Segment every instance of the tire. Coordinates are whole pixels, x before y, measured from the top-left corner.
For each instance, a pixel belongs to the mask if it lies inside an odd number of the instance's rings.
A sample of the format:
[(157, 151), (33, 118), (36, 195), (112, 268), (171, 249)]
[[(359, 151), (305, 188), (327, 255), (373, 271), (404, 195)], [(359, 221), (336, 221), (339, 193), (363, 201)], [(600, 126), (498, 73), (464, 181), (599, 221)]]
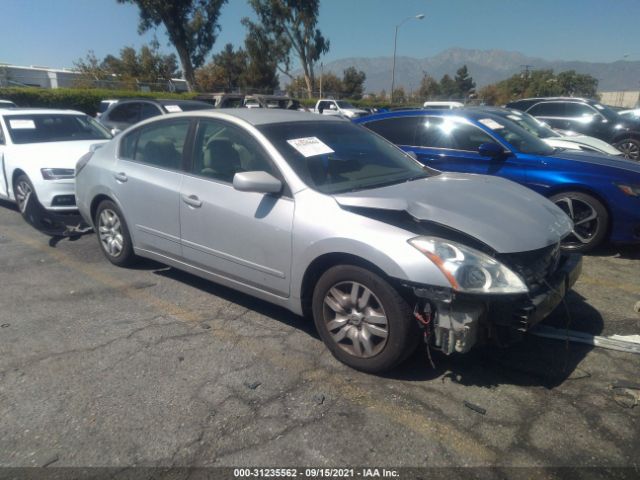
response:
[(609, 219), (609, 215), (607, 210), (601, 202), (595, 198), (587, 194), (580, 192), (571, 191), (553, 195), (550, 200), (567, 213), (574, 222), (574, 231), (564, 239), (561, 245), (563, 249), (583, 253), (591, 250), (602, 243), (607, 235)]
[(101, 250), (109, 261), (115, 265), (123, 267), (133, 264), (137, 259), (134, 253), (131, 238), (127, 225), (121, 212), (116, 204), (110, 200), (104, 200), (98, 206), (95, 216), (94, 222), (96, 233)]
[[(329, 269), (320, 277), (314, 289), (312, 303), (313, 318), (318, 332), (327, 347), (338, 360), (355, 369), (371, 373), (380, 373), (395, 367), (410, 355), (416, 348), (420, 335), (417, 324), (412, 315), (412, 310), (408, 304), (388, 282), (376, 274), (363, 268), (351, 265), (339, 265)], [(354, 294), (356, 299), (355, 303), (351, 300)]]
[(635, 161), (640, 161), (640, 140), (635, 138), (628, 138), (615, 143), (614, 146), (620, 150), (624, 154), (624, 158), (629, 159)]
[(14, 183), (14, 197), (19, 210), (25, 220), (29, 221), (26, 212), (27, 206), (30, 201), (38, 201), (36, 193), (32, 183), (26, 174), (20, 174), (16, 179)]

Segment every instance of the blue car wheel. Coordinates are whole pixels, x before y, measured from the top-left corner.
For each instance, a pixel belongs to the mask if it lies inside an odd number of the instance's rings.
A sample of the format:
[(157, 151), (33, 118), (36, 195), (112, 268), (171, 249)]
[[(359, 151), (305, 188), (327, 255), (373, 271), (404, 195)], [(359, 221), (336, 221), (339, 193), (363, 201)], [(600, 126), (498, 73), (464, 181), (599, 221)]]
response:
[(591, 250), (601, 243), (605, 238), (607, 233), (609, 216), (607, 211), (603, 204), (592, 196), (579, 192), (564, 192), (553, 196), (550, 199), (568, 215), (574, 223), (574, 227), (571, 233), (562, 241), (562, 246), (565, 250), (569, 250), (581, 252), (586, 252)]

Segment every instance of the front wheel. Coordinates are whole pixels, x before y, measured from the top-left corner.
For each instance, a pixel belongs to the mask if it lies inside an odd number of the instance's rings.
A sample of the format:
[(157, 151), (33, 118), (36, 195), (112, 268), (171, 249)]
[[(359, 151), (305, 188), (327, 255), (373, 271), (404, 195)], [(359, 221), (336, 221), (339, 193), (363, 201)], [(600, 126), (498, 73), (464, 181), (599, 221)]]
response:
[(607, 211), (602, 203), (590, 195), (580, 192), (565, 192), (552, 196), (550, 199), (570, 217), (574, 225), (572, 232), (562, 241), (562, 249), (580, 252), (586, 252), (591, 250), (604, 241), (607, 233), (609, 216)]
[(626, 159), (637, 161), (640, 161), (640, 140), (631, 138), (617, 142), (614, 145), (617, 149), (621, 151)]
[(409, 305), (387, 281), (378, 275), (363, 268), (351, 265), (339, 265), (329, 269), (320, 278), (314, 289), (312, 307), (315, 325), (324, 343), (338, 360), (356, 369), (373, 373), (389, 370), (401, 362), (415, 350), (419, 337), (419, 331)]
[(30, 201), (37, 201), (35, 190), (30, 180), (25, 174), (21, 174), (16, 179), (14, 185), (14, 194), (16, 203), (20, 212), (26, 220), (27, 216), (26, 213), (28, 205)]
[(109, 261), (118, 266), (126, 266), (134, 263), (136, 259), (133, 249), (132, 243), (128, 228), (123, 216), (120, 210), (116, 204), (110, 200), (104, 200), (98, 206), (94, 221), (97, 235), (101, 249)]

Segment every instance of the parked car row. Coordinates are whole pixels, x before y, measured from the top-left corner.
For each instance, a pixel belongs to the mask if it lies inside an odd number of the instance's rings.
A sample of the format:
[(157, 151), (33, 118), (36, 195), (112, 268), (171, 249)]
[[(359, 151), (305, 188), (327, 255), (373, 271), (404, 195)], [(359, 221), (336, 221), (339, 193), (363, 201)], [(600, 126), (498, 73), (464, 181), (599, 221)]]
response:
[[(0, 196), (16, 202), (26, 217), (34, 204), (53, 211), (77, 212), (94, 231), (104, 256), (116, 266), (128, 266), (141, 257), (150, 258), (254, 296), (312, 318), (323, 341), (336, 358), (357, 369), (376, 373), (393, 367), (409, 356), (421, 339), (446, 354), (463, 353), (479, 344), (509, 344), (547, 316), (559, 303), (581, 273), (581, 254), (607, 238), (613, 241), (640, 241), (640, 164), (591, 152), (559, 150), (545, 143), (514, 120), (525, 115), (477, 109), (420, 110), (372, 115), (347, 121), (343, 117), (265, 108), (213, 109), (191, 108), (193, 102), (179, 112), (160, 104), (161, 114), (135, 123), (114, 137), (98, 122), (78, 112), (17, 109), (0, 111), (0, 138), (5, 190)], [(99, 118), (105, 122), (116, 107), (130, 103), (118, 101)]]

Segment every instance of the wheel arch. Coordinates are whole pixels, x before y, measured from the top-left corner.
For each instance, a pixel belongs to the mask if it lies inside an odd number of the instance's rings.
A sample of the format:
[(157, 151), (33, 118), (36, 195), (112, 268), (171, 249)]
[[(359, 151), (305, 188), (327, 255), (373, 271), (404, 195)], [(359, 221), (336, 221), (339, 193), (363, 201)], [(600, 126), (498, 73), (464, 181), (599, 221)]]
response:
[[(17, 179), (20, 175), (25, 175), (28, 179), (29, 176), (22, 168), (16, 167), (11, 174), (11, 180), (7, 186), (8, 191), (7, 192), (8, 196), (15, 201), (16, 200), (15, 193), (15, 186)], [(33, 188), (35, 189), (35, 185)]]
[(563, 193), (574, 192), (582, 193), (593, 197), (601, 203), (607, 212), (608, 216), (607, 231), (605, 238), (609, 237), (611, 233), (613, 216), (612, 211), (608, 202), (604, 197), (594, 190), (579, 184), (563, 184), (551, 188), (546, 193), (547, 198)]
[(332, 252), (323, 254), (314, 259), (306, 269), (303, 275), (301, 284), (300, 297), (303, 315), (309, 319), (311, 316), (311, 302), (314, 288), (320, 276), (325, 272), (331, 268), (338, 265), (352, 265), (361, 267), (371, 271), (380, 276), (393, 285), (396, 286), (397, 281), (391, 277), (383, 270), (378, 266), (372, 262), (362, 257), (350, 253), (340, 252)]

